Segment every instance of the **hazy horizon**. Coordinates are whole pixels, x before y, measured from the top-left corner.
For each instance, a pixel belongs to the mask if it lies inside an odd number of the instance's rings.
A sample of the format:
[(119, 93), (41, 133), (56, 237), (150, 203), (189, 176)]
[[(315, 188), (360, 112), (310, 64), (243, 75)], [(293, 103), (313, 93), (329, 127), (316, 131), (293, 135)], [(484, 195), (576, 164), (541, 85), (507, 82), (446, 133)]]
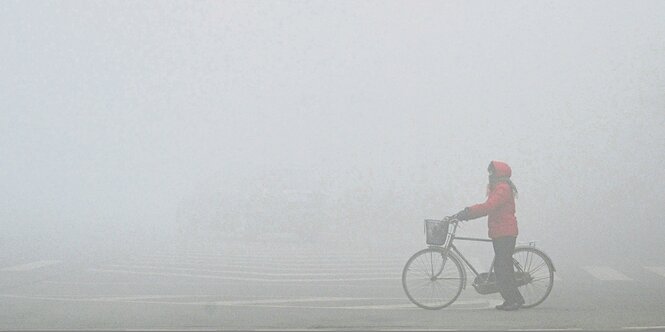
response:
[[(202, 226), (204, 232), (244, 232), (232, 224), (252, 222), (266, 232), (287, 232), (306, 221), (326, 244), (346, 241), (368, 246), (387, 245), (397, 247), (423, 243), (422, 220), (450, 215), (471, 204), (484, 201), (488, 161), (501, 160), (510, 164), (520, 193), (517, 208), (521, 240), (537, 239), (550, 251), (616, 255), (639, 256), (663, 252), (665, 185), (665, 111), (665, 1), (592, 1), (570, 2), (520, 1), (394, 1), (266, 2), (4, 1), (0, 6), (0, 85), (2, 182), (0, 218), (4, 252), (54, 251), (97, 246), (116, 248), (142, 241), (164, 243), (176, 238), (196, 241), (199, 233), (187, 231)], [(264, 198), (291, 190), (323, 195), (300, 212), (278, 198)], [(484, 218), (464, 228), (468, 235), (486, 236)], [(197, 225), (191, 214), (202, 215), (212, 227)]]

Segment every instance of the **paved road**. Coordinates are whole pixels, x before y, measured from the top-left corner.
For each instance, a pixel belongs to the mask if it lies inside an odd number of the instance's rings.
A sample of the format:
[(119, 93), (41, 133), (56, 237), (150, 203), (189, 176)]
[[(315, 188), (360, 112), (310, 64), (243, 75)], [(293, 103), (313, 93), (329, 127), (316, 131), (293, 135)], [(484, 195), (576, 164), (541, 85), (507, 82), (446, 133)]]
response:
[[(469, 287), (451, 307), (438, 311), (418, 309), (407, 300), (401, 287), (400, 274), (403, 265), (411, 253), (403, 251), (364, 251), (353, 250), (329, 252), (292, 247), (278, 250), (268, 246), (252, 248), (228, 245), (212, 248), (146, 250), (91, 258), (83, 254), (79, 257), (35, 257), (28, 260), (4, 260), (0, 266), (0, 330), (32, 329), (209, 329), (213, 330), (278, 329), (380, 329), (384, 330), (477, 329), (612, 329), (665, 328), (665, 261), (591, 262), (580, 264), (559, 260), (554, 290), (546, 302), (536, 308), (514, 312), (499, 312), (492, 307), (501, 302), (498, 295), (479, 295)], [(474, 257), (471, 261), (484, 262)]]

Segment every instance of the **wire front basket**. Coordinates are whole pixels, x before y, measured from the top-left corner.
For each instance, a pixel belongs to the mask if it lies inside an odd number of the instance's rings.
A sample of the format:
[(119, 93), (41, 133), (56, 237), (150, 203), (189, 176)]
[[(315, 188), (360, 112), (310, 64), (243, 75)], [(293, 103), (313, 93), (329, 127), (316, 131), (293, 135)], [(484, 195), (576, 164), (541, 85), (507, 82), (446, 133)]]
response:
[(450, 222), (447, 220), (441, 220), (425, 219), (425, 227), (426, 243), (429, 245), (433, 245), (440, 246), (445, 244), (448, 237), (449, 227)]

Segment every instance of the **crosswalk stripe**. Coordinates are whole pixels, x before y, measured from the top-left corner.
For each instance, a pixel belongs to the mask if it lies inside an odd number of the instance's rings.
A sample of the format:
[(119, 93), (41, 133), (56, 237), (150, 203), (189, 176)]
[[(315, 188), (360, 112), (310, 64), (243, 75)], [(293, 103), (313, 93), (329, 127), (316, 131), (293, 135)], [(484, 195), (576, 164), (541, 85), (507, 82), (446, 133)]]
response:
[(373, 277), (341, 278), (294, 279), (276, 279), (240, 277), (232, 277), (216, 275), (183, 273), (161, 272), (138, 271), (109, 269), (88, 269), (92, 272), (105, 273), (128, 274), (143, 275), (162, 276), (183, 277), (194, 278), (211, 279), (237, 281), (253, 281), (257, 282), (282, 283), (296, 282), (296, 283), (319, 282), (338, 282), (361, 281), (392, 281), (399, 280), (399, 277)]
[(252, 261), (268, 261), (291, 262), (395, 262), (393, 261), (401, 262), (407, 260), (408, 256), (394, 257), (382, 255), (334, 255), (326, 254), (307, 256), (296, 256), (288, 254), (284, 255), (274, 255), (275, 253), (268, 255), (264, 254), (256, 255), (257, 254), (247, 255), (217, 254), (200, 254), (184, 253), (182, 254), (152, 254), (142, 255), (143, 257), (164, 258), (186, 258), (209, 259), (235, 260)]
[[(417, 306), (401, 298), (350, 297), (323, 297), (289, 298), (242, 300), (210, 301), (168, 301), (168, 299), (188, 298), (192, 295), (182, 296), (145, 296), (88, 298), (22, 295), (0, 294), (1, 298), (11, 298), (50, 301), (75, 302), (110, 302), (156, 304), (163, 305), (208, 306), (246, 306), (307, 309), (339, 309), (356, 310), (360, 309), (389, 310), (399, 309), (418, 310)], [(450, 309), (476, 309), (492, 307), (501, 302), (489, 300), (459, 300), (451, 305)], [(334, 303), (343, 302), (370, 301), (387, 301), (397, 301), (401, 303), (385, 304), (359, 305), (355, 304), (341, 305)]]
[(164, 262), (143, 260), (145, 261), (126, 261), (120, 263), (126, 265), (147, 264), (164, 266), (187, 267), (197, 267), (204, 266), (210, 268), (228, 268), (245, 269), (249, 271), (259, 272), (262, 271), (287, 271), (328, 272), (344, 271), (345, 272), (377, 272), (384, 271), (386, 272), (401, 271), (402, 266), (363, 267), (351, 266), (339, 266), (335, 267), (325, 266), (284, 266), (280, 265), (274, 266), (270, 266), (259, 264), (246, 265), (244, 264), (205, 263), (183, 262)]
[(665, 267), (659, 266), (647, 266), (644, 268), (659, 275), (665, 277)]
[[(224, 258), (223, 254), (209, 254), (190, 253), (184, 256), (164, 254), (139, 255), (130, 260), (91, 270), (97, 272), (170, 276), (209, 279), (220, 279), (241, 281), (278, 282), (328, 282), (386, 280), (399, 279), (402, 265), (397, 266), (398, 261), (391, 261), (395, 266), (390, 265), (391, 257), (383, 263), (379, 260), (368, 263), (361, 263), (352, 259), (346, 262), (343, 256), (337, 257), (317, 263), (314, 262), (315, 256), (305, 258), (303, 263), (297, 263), (298, 258), (282, 262), (256, 262), (252, 261), (233, 263), (222, 259), (216, 263), (214, 258)], [(608, 281), (633, 281), (633, 278), (609, 266), (591, 265), (589, 266), (577, 266), (597, 280)], [(60, 261), (40, 261), (6, 268), (0, 271), (25, 271), (58, 263)], [(642, 266), (647, 270), (665, 278), (665, 266)], [(482, 269), (481, 260), (476, 257), (472, 256), (467, 258), (474, 267)], [(564, 280), (559, 272), (554, 272), (554, 281), (560, 281)], [(231, 262), (243, 256), (227, 256)], [(208, 257), (212, 259), (198, 259), (191, 256)], [(334, 262), (338, 257), (341, 262)]]
[(217, 270), (201, 268), (196, 268), (174, 267), (154, 265), (137, 265), (115, 264), (110, 264), (106, 267), (128, 269), (153, 270), (165, 270), (186, 271), (190, 271), (210, 273), (235, 274), (264, 276), (275, 277), (292, 277), (296, 276), (301, 277), (309, 276), (307, 277), (318, 276), (323, 277), (346, 276), (354, 275), (358, 276), (362, 275), (369, 276), (401, 276), (401, 271), (397, 270), (397, 271), (394, 270), (388, 273), (380, 271), (360, 272), (348, 272), (343, 270), (337, 270), (334, 272), (313, 273), (309, 272), (295, 273), (286, 273), (264, 272), (236, 270)]
[(594, 277), (600, 280), (607, 281), (629, 281), (633, 279), (620, 272), (609, 267), (603, 266), (585, 266), (581, 267)]
[(230, 260), (214, 260), (193, 258), (191, 259), (184, 258), (165, 260), (161, 260), (158, 258), (154, 258), (150, 258), (137, 260), (140, 261), (149, 262), (166, 262), (171, 263), (175, 262), (205, 264), (221, 264), (243, 266), (258, 266), (293, 267), (325, 267), (332, 268), (345, 267), (366, 268), (370, 268), (390, 266), (401, 266), (403, 262), (384, 262), (376, 261), (367, 263), (359, 262), (339, 262), (335, 263), (327, 262), (290, 262), (268, 261), (262, 262)]
[(303, 262), (311, 261), (314, 262), (376, 262), (403, 261), (408, 259), (408, 255), (393, 256), (379, 255), (357, 255), (349, 256), (325, 254), (308, 256), (296, 256), (288, 254), (283, 255), (273, 252), (268, 253), (254, 254), (245, 255), (222, 254), (191, 254), (187, 253), (173, 254), (157, 253), (136, 255), (139, 257), (162, 258), (176, 258), (199, 259), (211, 259), (255, 261), (270, 261)]
[(4, 268), (0, 271), (6, 271), (17, 272), (34, 270), (40, 268), (60, 263), (60, 261), (54, 260), (41, 260), (43, 261), (39, 261), (8, 267)]
[[(403, 304), (391, 304), (369, 305), (361, 305), (343, 306), (329, 307), (335, 309), (345, 309), (352, 310), (363, 309), (380, 310), (403, 309), (418, 309), (416, 305), (412, 303), (405, 303)], [(472, 305), (469, 309), (484, 309), (501, 303), (501, 301), (475, 300), (462, 300), (454, 302), (452, 305), (451, 303), (451, 308), (458, 309)], [(441, 303), (434, 303), (431, 305), (437, 305)]]

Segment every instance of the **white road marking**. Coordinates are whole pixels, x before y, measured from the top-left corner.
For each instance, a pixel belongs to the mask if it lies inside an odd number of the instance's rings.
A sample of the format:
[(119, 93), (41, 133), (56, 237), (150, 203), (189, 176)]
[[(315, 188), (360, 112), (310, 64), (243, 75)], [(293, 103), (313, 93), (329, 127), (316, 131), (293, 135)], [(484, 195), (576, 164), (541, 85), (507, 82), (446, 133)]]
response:
[[(585, 331), (578, 328), (545, 328), (539, 329), (535, 328), (537, 329), (509, 329), (505, 331), (544, 331), (542, 332), (551, 331)], [(594, 331), (592, 330), (587, 330), (590, 331)]]
[(624, 327), (621, 329), (626, 330), (633, 330), (656, 329), (665, 329), (665, 325), (663, 326), (656, 326), (638, 327)]
[[(353, 306), (348, 306), (328, 307), (333, 309), (364, 310), (379, 310), (402, 309), (419, 309), (415, 304), (411, 303), (405, 303), (403, 304), (397, 304), (375, 305)], [(465, 301), (461, 300), (457, 301), (450, 305), (450, 308), (465, 309), (461, 307), (472, 305), (472, 307), (466, 309), (475, 309), (494, 308), (494, 306), (503, 302), (503, 301), (474, 300), (469, 300)]]
[[(369, 298), (347, 297), (320, 297), (298, 298), (266, 299), (244, 300), (183, 302), (173, 301), (154, 301), (160, 299), (201, 297), (197, 295), (166, 295), (144, 296), (88, 298), (42, 296), (31, 296), (4, 294), (0, 297), (33, 300), (70, 302), (87, 302), (132, 303), (170, 305), (201, 306), (234, 306), (309, 309), (325, 309), (362, 310), (423, 310), (401, 298)], [(490, 308), (502, 301), (472, 300), (458, 300), (449, 307), (449, 309), (465, 310)], [(292, 305), (299, 303), (328, 303), (362, 301), (398, 301), (402, 303), (371, 305), (335, 305), (331, 306), (319, 305)]]
[(331, 267), (324, 267), (296, 266), (292, 267), (278, 266), (267, 266), (260, 264), (245, 265), (239, 264), (198, 263), (184, 262), (177, 262), (141, 261), (132, 261), (128, 262), (121, 262), (121, 264), (148, 264), (166, 266), (193, 267), (197, 267), (201, 266), (217, 268), (235, 268), (251, 270), (255, 272), (264, 271), (289, 271), (326, 272), (349, 272), (353, 271), (358, 272), (375, 272), (384, 271), (388, 273), (402, 270), (402, 266), (389, 267), (389, 266), (369, 268), (364, 268), (341, 266), (335, 268)]
[(262, 305), (275, 304), (296, 303), (319, 302), (328, 302), (351, 301), (383, 300), (386, 298), (364, 298), (342, 297), (311, 297), (309, 298), (296, 298), (274, 299), (248, 300), (225, 301), (205, 302), (189, 302), (188, 305), (200, 305), (209, 304), (226, 306), (241, 305)]
[(665, 267), (659, 266), (646, 266), (648, 267), (644, 267), (644, 268), (661, 276), (665, 277)]
[[(106, 281), (66, 281), (46, 280), (41, 283), (57, 285), (74, 285), (78, 286), (85, 285), (92, 285), (96, 286), (107, 285), (146, 285), (153, 286), (158, 284), (161, 285), (166, 285), (173, 286), (175, 281), (130, 281), (126, 282)], [(358, 288), (363, 290), (374, 289), (393, 290), (395, 286), (386, 284), (382, 285), (364, 284), (351, 284), (348, 283), (344, 284), (335, 285), (336, 288)], [(189, 285), (200, 286), (206, 283), (203, 281), (199, 280), (197, 281), (178, 281), (176, 285)], [(218, 285), (218, 282), (211, 280), (208, 282)]]
[(385, 257), (388, 257), (374, 254), (356, 255), (348, 255), (324, 253), (308, 255), (295, 255), (292, 253), (285, 253), (275, 252), (269, 248), (265, 248), (265, 250), (244, 254), (224, 253), (195, 253), (185, 252), (163, 253), (142, 253), (137, 255), (148, 257), (192, 257), (215, 258), (229, 258), (246, 259), (259, 260), (269, 258), (299, 260), (313, 259), (317, 261), (323, 259), (332, 260), (337, 259), (341, 260), (352, 259), (361, 259)]
[(338, 278), (316, 279), (276, 279), (254, 278), (227, 277), (223, 276), (182, 273), (158, 272), (136, 271), (107, 269), (89, 269), (88, 271), (103, 273), (135, 274), (140, 275), (168, 276), (177, 277), (202, 278), (207, 279), (229, 280), (240, 281), (248, 281), (265, 282), (278, 283), (283, 282), (287, 283), (292, 282), (300, 283), (311, 282), (338, 282), (361, 281), (375, 281), (388, 280), (395, 281), (400, 279), (398, 277), (386, 278), (388, 277), (379, 278), (381, 277), (369, 278)]
[[(287, 330), (297, 332), (310, 332), (333, 331), (343, 330), (339, 327), (331, 328), (290, 328), (264, 328), (248, 329), (252, 331), (263, 332), (279, 332)], [(175, 329), (163, 328), (156, 329), (136, 328), (123, 328), (122, 331), (207, 331), (219, 331), (219, 328), (179, 328)], [(545, 328), (541, 329), (533, 329), (509, 329), (505, 331), (514, 331), (518, 332), (525, 331), (534, 331), (551, 332), (560, 331), (584, 331), (577, 328), (553, 328), (549, 329)], [(440, 331), (444, 332), (453, 331), (460, 331), (460, 329), (430, 328), (408, 328), (408, 331), (421, 332), (431, 332)], [(663, 329), (665, 326), (651, 326), (647, 327), (623, 327), (622, 330), (644, 330)], [(49, 329), (46, 331), (67, 331), (106, 331), (109, 329), (92, 329), (88, 328), (84, 329), (71, 329)], [(386, 331), (405, 331), (405, 328), (365, 328), (369, 331), (373, 330)], [(448, 308), (444, 310), (452, 310)]]
[(330, 277), (336, 275), (340, 276), (359, 275), (363, 275), (368, 276), (372, 275), (377, 276), (386, 276), (401, 277), (401, 273), (395, 273), (395, 270), (391, 271), (394, 273), (387, 273), (378, 271), (372, 272), (347, 272), (343, 270), (337, 270), (333, 273), (283, 273), (261, 272), (230, 270), (216, 270), (193, 268), (188, 268), (170, 267), (150, 265), (133, 265), (111, 264), (106, 266), (114, 268), (134, 269), (163, 270), (191, 271), (230, 274), (253, 275), (276, 277), (299, 276), (297, 277), (310, 276), (325, 276)]
[[(384, 331), (405, 331), (405, 330), (417, 332), (426, 332), (443, 331), (445, 332), (450, 331), (466, 331), (458, 329), (424, 328), (407, 328), (409, 329), (401, 328), (380, 328), (375, 330)], [(509, 329), (505, 331), (541, 331), (545, 332), (550, 331), (584, 331), (577, 328), (556, 328), (548, 329)], [(326, 331), (330, 330), (333, 331), (337, 331), (341, 328), (321, 329), (293, 329), (289, 328), (288, 331)], [(252, 329), (252, 331), (272, 332), (283, 331), (283, 329)], [(373, 329), (368, 328), (367, 330), (373, 330)], [(443, 310), (451, 310), (447, 308)], [(637, 328), (640, 329), (646, 329), (644, 328)]]
[[(351, 297), (307, 297), (303, 298), (269, 298), (246, 300), (208, 301), (182, 302), (171, 302), (176, 304), (193, 305), (209, 305), (213, 304), (220, 305), (239, 305), (262, 304), (297, 303), (312, 302), (328, 302), (351, 301), (364, 301), (371, 300), (375, 301), (388, 300), (405, 300), (401, 298), (352, 297)], [(13, 294), (0, 294), (0, 297), (10, 298), (55, 300), (70, 301), (99, 302), (120, 302), (163, 299), (190, 298), (213, 297), (220, 297), (217, 295), (201, 295), (197, 294), (175, 295), (150, 295), (132, 296), (110, 297), (68, 297), (46, 296), (19, 295)]]
[(337, 263), (323, 262), (289, 262), (267, 261), (260, 262), (248, 261), (235, 261), (215, 260), (193, 259), (165, 260), (155, 260), (154, 258), (149, 260), (141, 259), (135, 259), (135, 261), (144, 262), (167, 263), (186, 263), (190, 264), (194, 263), (203, 265), (218, 264), (241, 266), (283, 267), (298, 268), (310, 268), (312, 267), (321, 268), (325, 267), (330, 268), (365, 268), (388, 267), (393, 267), (403, 266), (402, 262), (398, 263), (376, 262), (361, 263), (363, 262), (341, 262)]
[(60, 261), (54, 260), (41, 260), (43, 261), (38, 261), (20, 265), (4, 268), (0, 271), (8, 271), (15, 272), (35, 270), (36, 269), (60, 263)]
[(138, 253), (132, 256), (135, 257), (165, 258), (210, 259), (230, 259), (254, 261), (297, 261), (301, 262), (305, 261), (320, 262), (346, 262), (350, 261), (363, 262), (377, 261), (381, 262), (390, 261), (402, 261), (409, 258), (410, 254), (402, 254), (389, 256), (380, 254), (364, 255), (338, 255), (327, 253), (305, 256), (295, 256), (291, 254), (285, 254), (273, 252), (268, 248), (259, 252), (254, 252), (250, 254), (242, 255), (221, 253), (219, 254), (206, 254), (174, 253), (169, 254), (159, 253)]
[(586, 267), (581, 267), (589, 273), (594, 277), (600, 280), (607, 281), (628, 281), (632, 280), (632, 279), (620, 272), (609, 267), (603, 266), (584, 266)]
[[(331, 310), (329, 309), (342, 310), (410, 310), (417, 311), (422, 309), (411, 303), (406, 304), (377, 305), (357, 306), (306, 306), (284, 305), (257, 305), (257, 307), (283, 308), (306, 309), (324, 309)], [(464, 301), (456, 301), (444, 310), (472, 310), (485, 309), (489, 307), (493, 308), (495, 304), (488, 305), (487, 301), (477, 301), (478, 306), (466, 306), (470, 303), (464, 303)]]
[(219, 254), (199, 254), (185, 253), (183, 254), (150, 254), (142, 255), (142, 257), (161, 258), (183, 258), (235, 260), (250, 261), (259, 261), (298, 262), (327, 263), (340, 262), (338, 263), (353, 262), (357, 263), (366, 262), (377, 262), (381, 263), (396, 262), (405, 262), (409, 256), (399, 257), (393, 257), (370, 255), (337, 255), (331, 256), (326, 254), (307, 256), (296, 256), (288, 254), (280, 255), (271, 254), (270, 256), (261, 254), (241, 255)]

